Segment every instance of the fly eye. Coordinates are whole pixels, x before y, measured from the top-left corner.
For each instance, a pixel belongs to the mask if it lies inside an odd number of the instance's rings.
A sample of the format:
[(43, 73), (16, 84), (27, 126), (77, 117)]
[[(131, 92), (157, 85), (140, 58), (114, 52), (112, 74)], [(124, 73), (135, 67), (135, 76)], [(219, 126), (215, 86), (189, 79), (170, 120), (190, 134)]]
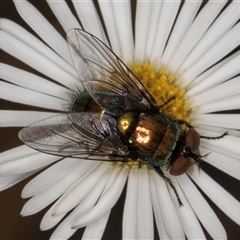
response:
[(179, 157), (172, 165), (169, 171), (170, 174), (174, 176), (178, 176), (181, 175), (187, 171), (188, 169), (192, 164), (191, 160), (189, 158)]
[(200, 137), (198, 133), (194, 128), (190, 128), (186, 134), (186, 145), (190, 147), (193, 152), (195, 152), (199, 150), (200, 142)]

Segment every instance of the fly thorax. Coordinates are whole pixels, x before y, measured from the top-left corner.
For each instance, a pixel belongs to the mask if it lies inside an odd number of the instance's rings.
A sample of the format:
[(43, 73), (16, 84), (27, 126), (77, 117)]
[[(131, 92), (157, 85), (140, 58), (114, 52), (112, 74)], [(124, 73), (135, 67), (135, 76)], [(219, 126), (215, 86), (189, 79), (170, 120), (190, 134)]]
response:
[(153, 155), (157, 148), (162, 138), (163, 134), (163, 129), (159, 129), (159, 124), (157, 120), (155, 117), (149, 114), (141, 113), (139, 116), (138, 123), (136, 126), (134, 131), (130, 139), (135, 148), (139, 153), (141, 155), (145, 157), (148, 157)]
[(117, 126), (118, 130), (123, 137), (127, 140), (129, 139), (131, 135), (134, 131), (137, 124), (138, 120), (139, 113), (137, 112), (126, 112), (120, 116), (117, 120)]

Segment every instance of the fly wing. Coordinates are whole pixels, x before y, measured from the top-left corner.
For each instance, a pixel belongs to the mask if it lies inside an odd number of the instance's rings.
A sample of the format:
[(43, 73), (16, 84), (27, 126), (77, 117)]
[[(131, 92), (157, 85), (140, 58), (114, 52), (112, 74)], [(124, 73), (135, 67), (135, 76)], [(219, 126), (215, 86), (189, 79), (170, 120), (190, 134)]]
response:
[(110, 114), (114, 116), (119, 116), (124, 111), (137, 109), (143, 111), (149, 109), (153, 111), (158, 111), (157, 103), (135, 76), (119, 58), (102, 42), (94, 36), (82, 30), (76, 29), (72, 29), (68, 31), (67, 36), (68, 44), (75, 68), (84, 86), (94, 100)]
[[(27, 145), (41, 152), (66, 157), (83, 158), (97, 160), (104, 160), (104, 156), (109, 160), (113, 161), (115, 160), (120, 161), (121, 158), (125, 158), (127, 153), (127, 147), (122, 142), (118, 135), (116, 128), (116, 120), (110, 116), (106, 115), (102, 116), (99, 114), (82, 112), (80, 113), (76, 113), (57, 115), (35, 123), (23, 129), (19, 133), (19, 138)], [(126, 159), (121, 161), (126, 161)]]

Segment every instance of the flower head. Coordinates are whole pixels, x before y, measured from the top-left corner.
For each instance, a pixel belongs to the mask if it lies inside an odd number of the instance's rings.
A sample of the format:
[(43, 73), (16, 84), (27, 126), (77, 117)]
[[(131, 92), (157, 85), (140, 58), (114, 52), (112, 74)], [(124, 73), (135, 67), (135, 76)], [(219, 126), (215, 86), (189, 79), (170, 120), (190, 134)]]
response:
[[(239, 22), (240, 10), (240, 2), (210, 2), (206, 3), (187, 1), (137, 1), (136, 6), (130, 1), (100, 1), (72, 1), (72, 5), (62, 1), (46, 1), (50, 8), (65, 32), (73, 28), (83, 28), (105, 43), (131, 70), (142, 83), (161, 108), (162, 112), (173, 119), (189, 122), (201, 135), (213, 137), (219, 136), (227, 131), (229, 135), (217, 140), (201, 139), (200, 150), (202, 160), (239, 180), (240, 161), (239, 140), (239, 107), (240, 91), (238, 87), (240, 79), (239, 56), (240, 26)], [(71, 237), (79, 228), (86, 227), (83, 238), (98, 239), (102, 237), (112, 209), (121, 195), (126, 184), (127, 186), (122, 223), (122, 239), (154, 239), (154, 218), (160, 239), (202, 239), (206, 237), (203, 227), (213, 239), (227, 238), (227, 233), (203, 193), (234, 222), (240, 225), (240, 203), (206, 173), (204, 167), (199, 171), (196, 164), (189, 168), (187, 172), (179, 176), (172, 176), (163, 165), (162, 170), (167, 178), (171, 179), (174, 188), (147, 164), (141, 165), (132, 163), (86, 160), (87, 157), (71, 158), (45, 154), (34, 150), (24, 145), (0, 153), (0, 189), (3, 190), (40, 171), (22, 190), (22, 198), (30, 198), (23, 208), (20, 215), (26, 216), (34, 214), (49, 206), (40, 224), (41, 231), (57, 226), (52, 235), (53, 239), (63, 239)], [(13, 2), (19, 14), (35, 33), (31, 33), (9, 19), (1, 18), (0, 43), (1, 49), (37, 71), (33, 73), (23, 70), (8, 63), (1, 63), (0, 99), (30, 106), (28, 110), (22, 109), (1, 110), (0, 127), (22, 127), (54, 115), (58, 112), (63, 113), (71, 109), (74, 113), (73, 107), (77, 98), (74, 94), (82, 88), (78, 75), (73, 66), (72, 60), (66, 41), (46, 18), (30, 2), (24, 0)], [(148, 141), (142, 137), (148, 133), (142, 129), (141, 142)], [(177, 194), (183, 204), (180, 208)]]

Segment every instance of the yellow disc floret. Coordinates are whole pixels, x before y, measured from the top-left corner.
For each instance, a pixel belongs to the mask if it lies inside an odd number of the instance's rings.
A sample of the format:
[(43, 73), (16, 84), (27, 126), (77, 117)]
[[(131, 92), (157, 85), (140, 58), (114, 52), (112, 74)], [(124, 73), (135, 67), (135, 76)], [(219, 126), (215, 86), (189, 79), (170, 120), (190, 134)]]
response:
[(154, 98), (159, 106), (160, 106), (167, 102), (171, 97), (175, 96), (175, 98), (167, 104), (161, 108), (161, 111), (174, 119), (180, 120), (184, 120), (190, 122), (189, 114), (190, 106), (184, 99), (185, 90), (180, 88), (174, 84), (175, 76), (169, 73), (166, 68), (161, 68), (157, 71), (155, 71), (155, 66), (145, 62), (144, 64), (132, 63), (131, 69), (136, 76)]

